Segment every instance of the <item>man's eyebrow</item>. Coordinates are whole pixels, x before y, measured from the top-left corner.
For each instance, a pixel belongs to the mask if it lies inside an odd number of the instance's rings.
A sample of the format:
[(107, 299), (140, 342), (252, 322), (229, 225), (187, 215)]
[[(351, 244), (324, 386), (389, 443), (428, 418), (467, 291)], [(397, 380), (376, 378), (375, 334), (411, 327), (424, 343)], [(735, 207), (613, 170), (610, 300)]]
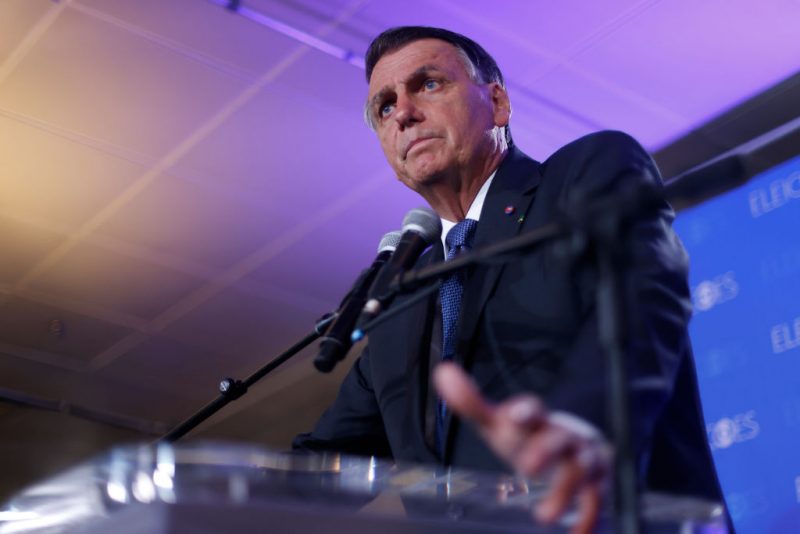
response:
[(430, 64), (426, 64), (418, 68), (407, 77), (406, 83), (409, 81), (431, 72), (442, 72), (443, 70), (439, 66)]
[(370, 100), (370, 107), (373, 108), (377, 106), (383, 100), (386, 95), (393, 92), (392, 90), (387, 87), (384, 87), (375, 94)]
[[(414, 70), (402, 83), (406, 84), (410, 82), (432, 72), (442, 72), (441, 68), (435, 65), (430, 64), (426, 64)], [(387, 87), (384, 87), (375, 94), (370, 100), (370, 104), (373, 108), (381, 102), (387, 94), (394, 92)]]

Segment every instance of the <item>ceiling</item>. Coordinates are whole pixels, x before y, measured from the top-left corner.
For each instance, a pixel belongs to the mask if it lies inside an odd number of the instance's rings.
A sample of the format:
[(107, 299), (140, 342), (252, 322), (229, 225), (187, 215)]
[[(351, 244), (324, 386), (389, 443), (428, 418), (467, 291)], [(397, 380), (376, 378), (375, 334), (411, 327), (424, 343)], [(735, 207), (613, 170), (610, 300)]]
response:
[[(223, 376), (244, 377), (311, 330), (315, 319), (334, 308), (361, 268), (367, 265), (382, 234), (398, 227), (406, 210), (422, 202), (396, 182), (361, 114), (366, 87), (360, 60), (371, 38), (390, 25), (413, 24), (445, 26), (473, 37), (491, 52), (505, 72), (514, 110), (512, 126), (516, 143), (539, 160), (573, 138), (601, 128), (630, 131), (653, 152), (800, 70), (800, 0), (688, 0), (520, 1), (458, 0), (331, 0), (244, 0), (237, 14), (210, 0), (1, 0), (0, 11), (0, 395), (156, 433), (186, 417), (215, 395), (216, 382)], [(286, 447), (290, 435), (308, 427), (337, 388), (337, 378), (315, 374), (309, 361), (313, 349), (287, 365), (206, 425), (200, 435), (253, 440)], [(33, 453), (66, 458), (92, 452), (92, 447), (77, 447), (70, 457), (54, 435), (35, 430), (54, 423), (34, 410), (4, 405), (0, 414), (5, 453), (20, 456), (18, 470), (37, 462)], [(64, 425), (60, 438), (106, 445), (130, 434), (93, 439), (82, 425)], [(19, 433), (20, 421), (42, 420)]]

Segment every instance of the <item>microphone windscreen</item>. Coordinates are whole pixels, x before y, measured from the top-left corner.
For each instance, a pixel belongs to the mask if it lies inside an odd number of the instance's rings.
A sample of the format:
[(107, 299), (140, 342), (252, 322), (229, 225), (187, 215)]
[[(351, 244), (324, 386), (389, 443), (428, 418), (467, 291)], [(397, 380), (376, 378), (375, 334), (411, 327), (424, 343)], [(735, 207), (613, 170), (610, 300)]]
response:
[(409, 211), (404, 218), (402, 227), (403, 233), (410, 231), (414, 232), (420, 235), (427, 243), (431, 243), (440, 238), (442, 231), (442, 227), (440, 218), (432, 209), (424, 207), (419, 207)]
[(393, 252), (397, 247), (403, 233), (399, 231), (393, 231), (385, 234), (379, 243), (378, 252), (379, 253), (386, 251)]

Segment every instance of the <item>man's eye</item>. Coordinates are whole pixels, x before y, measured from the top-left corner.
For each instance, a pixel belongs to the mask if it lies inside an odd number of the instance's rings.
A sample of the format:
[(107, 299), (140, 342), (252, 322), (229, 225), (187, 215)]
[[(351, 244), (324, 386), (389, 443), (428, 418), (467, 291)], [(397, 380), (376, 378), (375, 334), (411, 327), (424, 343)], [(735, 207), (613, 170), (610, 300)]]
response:
[(428, 79), (423, 83), (423, 87), (427, 90), (433, 90), (439, 87), (439, 85), (440, 85), (438, 81), (433, 79)]
[(384, 103), (386, 104), (382, 104), (379, 108), (379, 117), (383, 118), (386, 117), (392, 112), (394, 105), (393, 103)]

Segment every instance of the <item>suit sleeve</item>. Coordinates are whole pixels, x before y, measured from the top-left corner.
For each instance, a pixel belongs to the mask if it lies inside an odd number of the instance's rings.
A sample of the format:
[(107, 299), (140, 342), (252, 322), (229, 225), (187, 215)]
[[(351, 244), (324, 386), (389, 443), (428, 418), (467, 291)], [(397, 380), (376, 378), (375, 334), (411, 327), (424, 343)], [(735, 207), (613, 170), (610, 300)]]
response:
[(334, 402), (323, 414), (315, 426), (312, 432), (299, 435), (293, 440), (292, 446), (294, 450), (309, 451), (332, 451), (355, 455), (392, 456), (385, 432), (381, 416), (371, 383), (370, 362), (368, 349), (365, 349), (356, 361), (344, 380)]
[[(632, 428), (635, 449), (639, 454), (646, 450), (656, 422), (671, 396), (679, 368), (688, 363), (689, 346), (687, 328), (691, 307), (687, 282), (688, 260), (683, 245), (670, 227), (674, 214), (665, 201), (658, 209), (630, 224), (626, 236), (628, 272), (623, 275), (623, 284), (627, 341), (626, 352)], [(605, 356), (598, 342), (598, 312), (596, 304), (596, 273), (590, 260), (576, 268), (574, 273), (582, 319), (578, 334), (564, 361), (557, 384), (547, 399), (552, 409), (570, 412), (599, 427), (609, 437), (611, 433), (606, 411), (608, 396)], [(582, 157), (565, 158), (564, 176), (572, 177), (564, 183), (562, 201), (568, 202), (569, 196), (578, 193), (589, 200), (641, 185), (662, 188), (661, 178), (654, 162), (639, 144), (629, 136), (616, 132), (604, 132), (587, 137), (588, 150), (582, 151)]]

